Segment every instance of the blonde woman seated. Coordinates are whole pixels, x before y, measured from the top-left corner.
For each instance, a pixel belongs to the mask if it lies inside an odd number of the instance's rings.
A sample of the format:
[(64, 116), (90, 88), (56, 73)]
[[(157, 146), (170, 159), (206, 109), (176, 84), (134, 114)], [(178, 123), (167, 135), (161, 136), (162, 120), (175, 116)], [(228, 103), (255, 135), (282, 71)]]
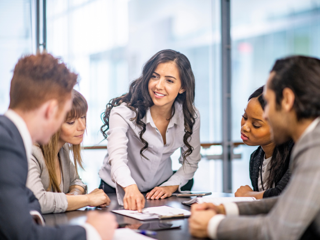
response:
[[(97, 189), (86, 195), (87, 187), (81, 180), (78, 175), (77, 168), (78, 163), (82, 168), (82, 161), (80, 153), (80, 147), (86, 127), (86, 115), (88, 107), (86, 100), (79, 92), (73, 89), (73, 102), (71, 111), (66, 115), (66, 120), (62, 125), (59, 131), (52, 137), (47, 145), (43, 145), (33, 146), (32, 158), (29, 161), (29, 169), (27, 183), (27, 187), (31, 189), (40, 202), (42, 213), (56, 213), (74, 210), (86, 206), (109, 206), (110, 200), (103, 190)], [(74, 165), (70, 159), (69, 151), (73, 152)]]

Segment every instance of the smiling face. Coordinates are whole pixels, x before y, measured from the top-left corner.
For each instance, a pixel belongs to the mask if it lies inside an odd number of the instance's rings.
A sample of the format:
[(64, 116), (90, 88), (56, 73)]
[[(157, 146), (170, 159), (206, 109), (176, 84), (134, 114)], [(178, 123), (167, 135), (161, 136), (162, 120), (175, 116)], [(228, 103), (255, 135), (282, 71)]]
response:
[(183, 93), (184, 91), (181, 86), (181, 81), (178, 69), (175, 62), (171, 61), (172, 62), (160, 63), (153, 73), (151, 79), (149, 80), (148, 87), (149, 94), (155, 106), (160, 107), (166, 107), (170, 108), (178, 95)]
[(86, 127), (86, 115), (76, 119), (68, 120), (62, 124), (59, 139), (61, 141), (75, 145), (80, 144), (83, 140), (83, 135), (85, 131)]
[(253, 146), (264, 146), (272, 143), (269, 124), (264, 120), (263, 115), (263, 110), (259, 102), (257, 97), (251, 99), (248, 103), (244, 113), (242, 117), (241, 124), (241, 138), (246, 145)]

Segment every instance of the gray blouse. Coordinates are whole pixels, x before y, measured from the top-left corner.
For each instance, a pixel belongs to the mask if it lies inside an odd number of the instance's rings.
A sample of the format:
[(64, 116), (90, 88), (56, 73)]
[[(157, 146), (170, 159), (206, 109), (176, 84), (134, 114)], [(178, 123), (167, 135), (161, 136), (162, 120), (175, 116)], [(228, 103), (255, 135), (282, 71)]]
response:
[(144, 155), (149, 159), (143, 158), (140, 154), (140, 149), (144, 146), (139, 137), (141, 128), (131, 119), (135, 117), (136, 113), (127, 107), (126, 102), (112, 109), (110, 115), (110, 123), (108, 133), (108, 153), (99, 172), (99, 176), (108, 184), (116, 189), (118, 202), (121, 206), (125, 192), (122, 188), (136, 183), (141, 192), (146, 192), (158, 185), (165, 186), (179, 185), (179, 188), (187, 183), (189, 179), (193, 178), (194, 174), (198, 167), (198, 163), (201, 158), (200, 151), (201, 147), (200, 142), (200, 115), (197, 109), (195, 109), (196, 113), (195, 123), (193, 127), (193, 133), (190, 138), (189, 143), (193, 148), (193, 152), (188, 156), (184, 162), (181, 156), (179, 160), (182, 165), (174, 175), (172, 169), (171, 155), (179, 148), (182, 154), (187, 148), (182, 140), (185, 133), (184, 124), (184, 117), (181, 103), (175, 103), (175, 113), (168, 125), (166, 135), (166, 144), (164, 144), (162, 136), (155, 124), (151, 115), (150, 108), (147, 111), (145, 116), (142, 120), (146, 125), (146, 130), (143, 137), (148, 143), (148, 148), (144, 151)]
[(69, 152), (69, 148), (67, 143), (59, 151), (60, 160), (62, 176), (61, 177), (61, 193), (47, 191), (50, 184), (50, 180), (48, 171), (46, 167), (45, 160), (40, 147), (33, 145), (32, 150), (32, 155), (28, 162), (29, 168), (27, 182), (27, 187), (32, 190), (32, 191), (38, 199), (41, 207), (41, 211), (43, 214), (48, 213), (54, 213), (65, 212), (68, 206), (67, 199), (65, 193), (68, 193), (70, 186), (77, 185), (83, 187), (87, 192), (87, 186), (82, 182), (77, 173), (74, 165), (70, 159)]

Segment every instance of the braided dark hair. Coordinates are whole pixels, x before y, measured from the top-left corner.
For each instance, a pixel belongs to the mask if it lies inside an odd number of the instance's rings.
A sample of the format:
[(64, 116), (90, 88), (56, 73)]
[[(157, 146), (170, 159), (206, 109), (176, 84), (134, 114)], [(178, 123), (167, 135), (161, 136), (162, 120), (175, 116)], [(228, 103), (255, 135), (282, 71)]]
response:
[[(274, 184), (275, 184), (280, 181), (283, 176), (287, 170), (288, 169), (291, 150), (294, 144), (292, 140), (290, 140), (274, 148), (270, 164), (269, 175), (268, 179), (267, 180), (267, 184), (268, 188), (272, 188)], [(249, 102), (252, 98), (257, 98), (263, 110), (266, 104), (262, 94), (263, 92), (264, 86), (259, 87), (254, 93), (252, 93), (248, 99)]]

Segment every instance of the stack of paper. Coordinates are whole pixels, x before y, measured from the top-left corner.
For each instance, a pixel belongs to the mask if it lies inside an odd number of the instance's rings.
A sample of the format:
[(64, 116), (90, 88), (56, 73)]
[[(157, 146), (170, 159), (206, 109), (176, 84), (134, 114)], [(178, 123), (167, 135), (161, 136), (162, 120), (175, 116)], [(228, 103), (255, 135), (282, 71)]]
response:
[(204, 197), (202, 198), (194, 198), (188, 201), (184, 201), (183, 204), (187, 205), (191, 205), (195, 203), (202, 203), (206, 202), (216, 204), (214, 205), (218, 205), (229, 202), (238, 202), (249, 201), (253, 201), (257, 199), (253, 197)]
[(207, 202), (212, 203), (216, 205), (219, 205), (223, 203), (230, 202), (238, 202), (249, 201), (253, 201), (257, 199), (253, 197), (220, 197), (216, 198), (210, 197), (206, 197), (208, 198), (198, 198), (197, 201), (198, 203), (202, 203)]
[(140, 220), (160, 219), (171, 218), (183, 217), (187, 217), (191, 215), (190, 211), (182, 209), (174, 208), (167, 206), (162, 206), (158, 207), (152, 207), (146, 208), (142, 210), (142, 214), (137, 211), (127, 210), (113, 210), (112, 212), (116, 213), (130, 217)]

